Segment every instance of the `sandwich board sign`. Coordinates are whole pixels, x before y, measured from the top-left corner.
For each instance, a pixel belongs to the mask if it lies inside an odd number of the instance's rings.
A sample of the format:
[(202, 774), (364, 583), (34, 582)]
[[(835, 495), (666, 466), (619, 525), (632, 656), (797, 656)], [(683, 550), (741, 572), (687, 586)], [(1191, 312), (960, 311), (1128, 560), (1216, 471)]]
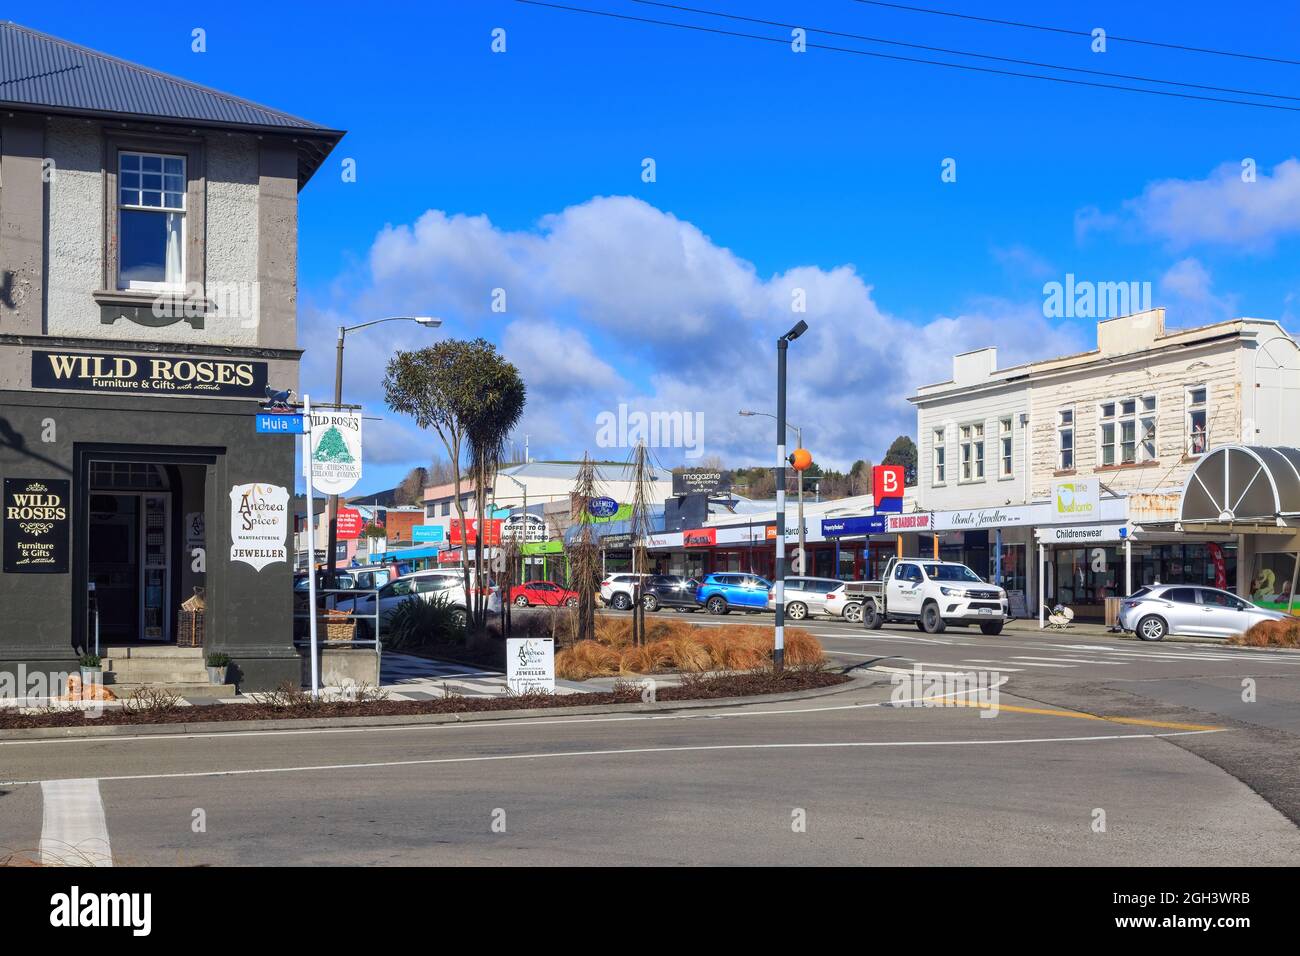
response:
[(507, 639), (507, 686), (512, 694), (555, 693), (554, 640), (547, 638)]
[(311, 435), (310, 447), (313, 487), (322, 494), (331, 495), (343, 494), (352, 489), (362, 477), (362, 417), (359, 412), (341, 411), (312, 411), (310, 427)]

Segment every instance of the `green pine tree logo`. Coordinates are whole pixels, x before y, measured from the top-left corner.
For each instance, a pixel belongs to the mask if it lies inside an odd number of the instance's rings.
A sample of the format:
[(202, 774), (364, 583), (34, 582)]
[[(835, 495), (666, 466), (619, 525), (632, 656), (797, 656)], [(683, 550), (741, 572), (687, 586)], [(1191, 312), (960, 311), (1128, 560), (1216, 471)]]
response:
[(330, 426), (320, 439), (313, 460), (320, 462), (328, 462), (348, 464), (354, 461), (342, 436), (336, 426)]

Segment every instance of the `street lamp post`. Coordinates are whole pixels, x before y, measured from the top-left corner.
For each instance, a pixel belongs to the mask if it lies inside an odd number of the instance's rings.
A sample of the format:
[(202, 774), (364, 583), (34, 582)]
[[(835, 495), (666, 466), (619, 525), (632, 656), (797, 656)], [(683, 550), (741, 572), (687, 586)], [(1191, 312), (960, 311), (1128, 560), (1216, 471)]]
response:
[[(441, 327), (442, 319), (425, 316), (393, 316), (370, 321), (349, 327), (339, 326), (337, 339), (334, 402), (336, 408), (340, 408), (342, 403), (343, 363), (345, 338), (346, 334), (375, 325), (393, 321), (411, 321), (428, 328)], [(327, 507), (328, 534), (327, 541), (327, 558), (332, 580), (336, 565), (338, 494), (329, 495)]]
[[(799, 534), (799, 552), (802, 565), (798, 570), (801, 574), (807, 572), (806, 532), (804, 512), (804, 478), (803, 471), (798, 471), (798, 512)], [(741, 410), (739, 414), (746, 417), (761, 416), (776, 420), (776, 416), (769, 413), (749, 410)], [(796, 432), (796, 444), (799, 449), (803, 447), (801, 427), (792, 423), (786, 423), (787, 430), (792, 429)]]
[(809, 326), (801, 319), (794, 327), (777, 341), (777, 410), (776, 414), (777, 434), (776, 490), (777, 497), (776, 536), (775, 626), (773, 659), (776, 672), (783, 671), (784, 651), (785, 503), (785, 471), (786, 461), (785, 438), (787, 427), (785, 418), (786, 406), (786, 359), (788, 343), (802, 335)]

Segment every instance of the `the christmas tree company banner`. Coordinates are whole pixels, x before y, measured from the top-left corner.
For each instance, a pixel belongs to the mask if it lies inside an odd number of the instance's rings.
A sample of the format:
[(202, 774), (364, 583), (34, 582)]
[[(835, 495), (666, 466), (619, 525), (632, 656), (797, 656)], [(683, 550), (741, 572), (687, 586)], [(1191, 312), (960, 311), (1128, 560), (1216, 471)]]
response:
[(259, 483), (235, 485), (230, 492), (231, 506), (231, 560), (244, 562), (259, 570), (269, 564), (287, 560), (288, 513), (289, 493), (285, 487)]
[(311, 462), (314, 488), (323, 494), (336, 495), (345, 493), (353, 488), (362, 476), (362, 415), (358, 412), (329, 412), (319, 413), (313, 410), (311, 417)]

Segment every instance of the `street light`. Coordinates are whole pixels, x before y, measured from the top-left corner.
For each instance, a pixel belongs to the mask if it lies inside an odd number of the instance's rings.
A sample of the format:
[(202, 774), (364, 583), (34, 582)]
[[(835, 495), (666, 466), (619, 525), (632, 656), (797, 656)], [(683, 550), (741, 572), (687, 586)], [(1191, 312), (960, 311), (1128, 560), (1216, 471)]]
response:
[[(801, 559), (804, 565), (799, 568), (800, 573), (807, 573), (806, 532), (804, 514), (804, 476), (801, 469), (798, 473), (798, 506), (799, 544)], [(741, 410), (738, 414), (745, 417), (762, 416), (776, 420), (776, 416), (765, 412), (749, 410)], [(785, 427), (796, 431), (796, 444), (799, 449), (803, 447), (801, 427), (788, 422)]]
[[(343, 361), (345, 337), (347, 333), (391, 321), (410, 321), (430, 329), (439, 327), (443, 324), (440, 318), (425, 316), (391, 316), (348, 327), (340, 326), (338, 332), (336, 358), (335, 390), (334, 401), (336, 408), (342, 407)], [(329, 495), (327, 510), (328, 526), (327, 549), (327, 558), (331, 572), (336, 571), (336, 562), (338, 495)]]
[(776, 483), (777, 503), (776, 528), (775, 634), (774, 639), (774, 667), (777, 672), (783, 671), (784, 653), (785, 504), (785, 468), (786, 464), (785, 437), (787, 429), (785, 417), (786, 409), (786, 360), (788, 343), (795, 340), (807, 331), (809, 325), (801, 319), (794, 327), (777, 340), (777, 410), (776, 414), (777, 436), (777, 456)]

